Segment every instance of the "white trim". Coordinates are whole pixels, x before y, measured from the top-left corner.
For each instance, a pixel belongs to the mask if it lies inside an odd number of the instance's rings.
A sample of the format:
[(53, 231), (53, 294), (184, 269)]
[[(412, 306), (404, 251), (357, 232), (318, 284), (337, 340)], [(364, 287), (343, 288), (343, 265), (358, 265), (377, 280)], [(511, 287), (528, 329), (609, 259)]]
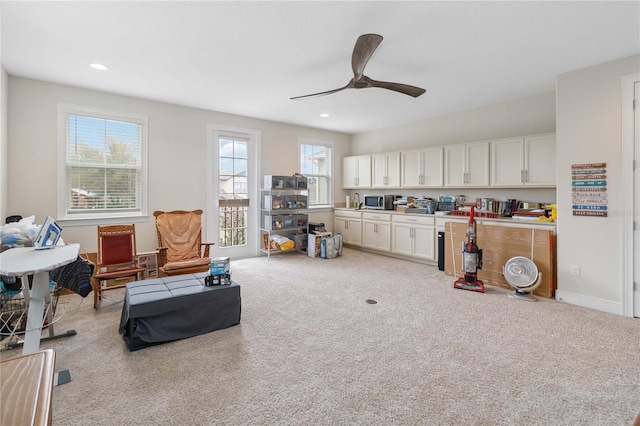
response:
[(149, 215), (141, 215), (139, 216), (131, 216), (115, 217), (117, 216), (107, 217), (86, 218), (80, 219), (64, 219), (56, 220), (56, 222), (65, 227), (84, 226), (92, 226), (114, 224), (119, 224), (142, 223), (149, 221)]
[(621, 258), (622, 276), (621, 292), (622, 296), (622, 310), (621, 315), (633, 317), (634, 313), (633, 298), (633, 253), (633, 235), (634, 188), (633, 181), (634, 173), (633, 169), (634, 151), (634, 112), (632, 104), (634, 97), (634, 84), (640, 81), (640, 72), (629, 75), (623, 76), (621, 85), (622, 93), (621, 116), (622, 150), (621, 166), (622, 178), (622, 196), (624, 207), (622, 237), (622, 254)]
[[(148, 212), (148, 116), (144, 115), (61, 102), (57, 104), (57, 135), (58, 139), (57, 152), (57, 191), (56, 200), (57, 206), (56, 221), (67, 226), (85, 226), (109, 222), (113, 223), (142, 222), (147, 220)], [(66, 132), (66, 116), (69, 114), (100, 118), (138, 124), (141, 128), (141, 171), (140, 182), (141, 188), (140, 211), (129, 213), (125, 212), (103, 213), (89, 213), (67, 214), (66, 197), (66, 151), (67, 147)]]
[(555, 295), (555, 299), (558, 301), (601, 311), (617, 315), (623, 315), (623, 308), (622, 303), (616, 302), (609, 300), (601, 299), (574, 293), (560, 290), (556, 290)]
[[(225, 135), (245, 138), (255, 145), (255, 158), (248, 165), (250, 179), (248, 183), (250, 200), (253, 200), (254, 205), (250, 205), (250, 209), (248, 229), (253, 232), (248, 232), (249, 243), (253, 243), (253, 247), (249, 246), (250, 256), (258, 256), (260, 240), (258, 233), (259, 227), (258, 207), (254, 204), (260, 202), (260, 183), (261, 169), (260, 165), (261, 151), (261, 131), (253, 129), (210, 123), (206, 125), (207, 137), (207, 171), (206, 198), (207, 212), (217, 212), (219, 206), (217, 198), (212, 195), (217, 192), (214, 187), (214, 182), (217, 182), (217, 175), (213, 172), (218, 170), (218, 166), (213, 164), (213, 160), (218, 158), (218, 138)], [(211, 248), (214, 252), (218, 250), (217, 245), (218, 238), (216, 226), (219, 221), (215, 218), (208, 218), (206, 222), (206, 229), (207, 241), (217, 243)]]
[(328, 188), (329, 192), (328, 203), (327, 205), (321, 205), (316, 207), (308, 206), (309, 210), (316, 212), (321, 211), (321, 209), (332, 209), (334, 206), (334, 193), (335, 169), (335, 143), (331, 141), (312, 139), (311, 138), (299, 137), (298, 140), (298, 149), (297, 166), (300, 167), (301, 151), (301, 144), (310, 145), (316, 145), (328, 147), (331, 149), (331, 173), (329, 177)]

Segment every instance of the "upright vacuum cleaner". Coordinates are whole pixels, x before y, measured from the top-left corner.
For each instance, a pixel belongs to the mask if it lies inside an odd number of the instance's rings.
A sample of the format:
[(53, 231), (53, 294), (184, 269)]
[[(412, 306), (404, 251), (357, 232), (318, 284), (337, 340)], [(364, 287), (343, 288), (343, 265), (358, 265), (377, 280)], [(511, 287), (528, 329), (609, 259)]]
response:
[(476, 240), (476, 225), (474, 219), (474, 207), (472, 206), (470, 210), (469, 223), (466, 234), (467, 238), (467, 242), (462, 244), (462, 268), (464, 272), (464, 276), (454, 281), (454, 288), (480, 292), (484, 293), (484, 285), (482, 281), (478, 280), (477, 275), (478, 269), (482, 269), (482, 250), (477, 247)]

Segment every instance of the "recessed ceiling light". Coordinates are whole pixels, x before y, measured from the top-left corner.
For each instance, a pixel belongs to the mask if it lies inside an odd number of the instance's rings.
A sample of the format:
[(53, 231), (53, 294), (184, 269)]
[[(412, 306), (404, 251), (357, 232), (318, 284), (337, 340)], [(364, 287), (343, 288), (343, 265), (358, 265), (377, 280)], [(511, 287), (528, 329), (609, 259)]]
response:
[(89, 65), (94, 69), (102, 71), (104, 71), (108, 70), (108, 66), (107, 66), (103, 64), (97, 63), (93, 63)]
[(319, 117), (326, 118), (330, 116), (328, 113), (323, 113), (319, 115), (321, 116)]

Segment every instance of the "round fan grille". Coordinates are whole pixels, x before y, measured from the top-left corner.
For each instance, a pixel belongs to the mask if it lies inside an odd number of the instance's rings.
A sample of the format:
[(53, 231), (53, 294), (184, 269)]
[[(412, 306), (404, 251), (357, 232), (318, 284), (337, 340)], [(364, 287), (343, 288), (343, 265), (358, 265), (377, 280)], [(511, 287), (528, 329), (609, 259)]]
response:
[(527, 289), (533, 285), (535, 285), (538, 279), (538, 270), (534, 262), (527, 258), (519, 256), (510, 259), (505, 265), (504, 270), (504, 274), (505, 278), (511, 286), (517, 289)]

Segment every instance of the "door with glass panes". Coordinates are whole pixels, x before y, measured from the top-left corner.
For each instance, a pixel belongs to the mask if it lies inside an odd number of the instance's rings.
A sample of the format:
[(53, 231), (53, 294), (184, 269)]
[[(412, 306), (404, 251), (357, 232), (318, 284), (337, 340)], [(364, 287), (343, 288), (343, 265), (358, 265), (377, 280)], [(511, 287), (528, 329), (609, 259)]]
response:
[(212, 155), (214, 157), (211, 162), (213, 171), (212, 176), (213, 181), (212, 190), (212, 214), (209, 218), (208, 234), (216, 245), (212, 249), (212, 257), (227, 256), (234, 258), (248, 257), (256, 255), (256, 238), (257, 232), (256, 209), (252, 200), (256, 192), (256, 140), (249, 134), (235, 134), (231, 132), (214, 132)]

